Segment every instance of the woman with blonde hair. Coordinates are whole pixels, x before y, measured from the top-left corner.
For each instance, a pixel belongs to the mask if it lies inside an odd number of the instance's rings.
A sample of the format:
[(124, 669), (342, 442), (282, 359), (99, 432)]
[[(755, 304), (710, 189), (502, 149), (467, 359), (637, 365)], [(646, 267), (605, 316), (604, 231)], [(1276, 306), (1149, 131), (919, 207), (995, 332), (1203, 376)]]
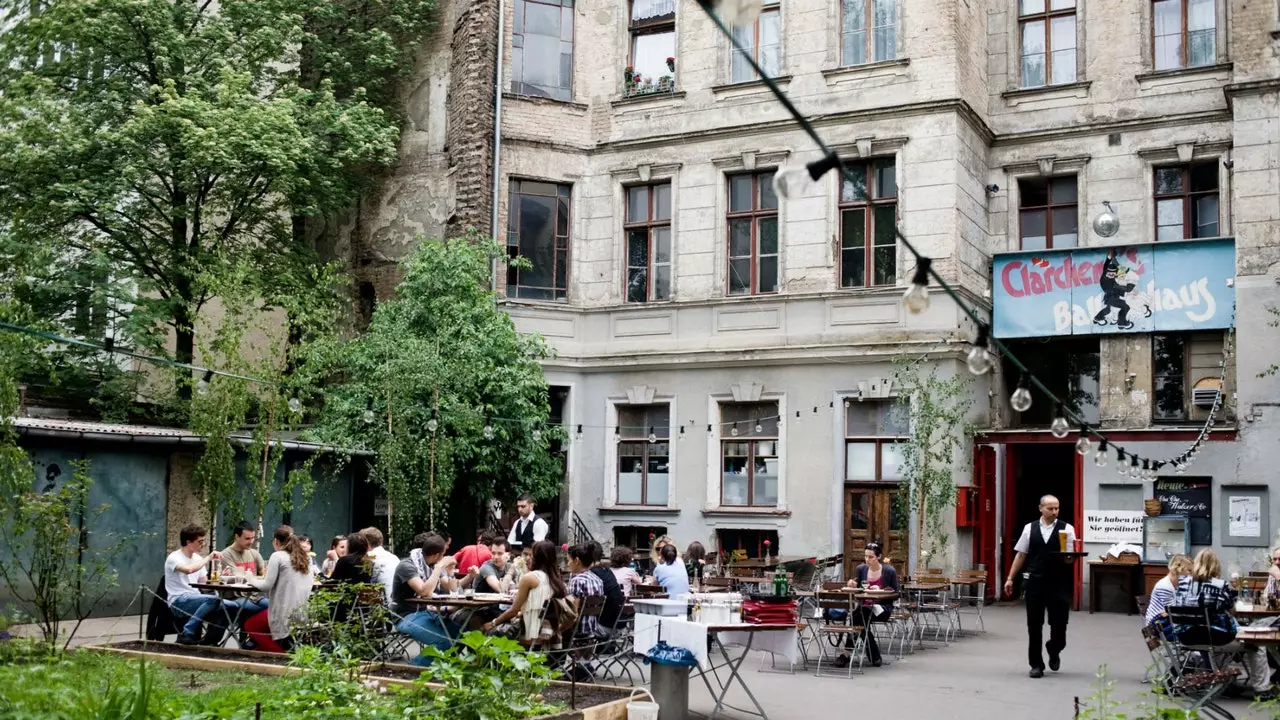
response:
[(1156, 583), (1150, 595), (1145, 621), (1149, 625), (1164, 615), (1166, 606), (1172, 603), (1179, 583), (1183, 576), (1190, 574), (1192, 567), (1192, 560), (1185, 555), (1179, 554), (1170, 558), (1168, 562), (1168, 573)]

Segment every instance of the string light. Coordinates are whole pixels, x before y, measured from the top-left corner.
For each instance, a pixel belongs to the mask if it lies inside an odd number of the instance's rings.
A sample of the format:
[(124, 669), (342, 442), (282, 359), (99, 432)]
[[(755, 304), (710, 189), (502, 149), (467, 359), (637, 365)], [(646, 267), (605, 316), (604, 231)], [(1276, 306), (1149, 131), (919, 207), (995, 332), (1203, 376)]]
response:
[(621, 443), (620, 427), (615, 425), (614, 430), (614, 440), (615, 444)]
[(679, 429), (678, 437), (679, 441), (684, 441), (686, 437), (686, 433), (683, 424)]
[(932, 260), (928, 257), (918, 256), (916, 269), (910, 286), (903, 296), (904, 306), (913, 314), (918, 314), (929, 308), (929, 296), (928, 292), (929, 272)]
[(738, 424), (737, 422), (734, 422), (731, 429), (731, 435), (735, 437), (739, 435)]
[(1128, 470), (1127, 466), (1125, 462), (1126, 458), (1126, 453), (1121, 449), (1117, 448), (1117, 471), (1119, 475), (1123, 476), (1127, 474)]
[(439, 424), (437, 419), (433, 416), (427, 422), (426, 426), (429, 432), (433, 434), (437, 431)]
[(208, 393), (212, 379), (214, 375), (214, 370), (206, 370), (202, 378), (198, 382), (196, 388), (197, 393), (201, 395), (205, 395)]
[(707, 434), (708, 438), (714, 438), (714, 432), (713, 425), (709, 423), (707, 426)]
[(1061, 404), (1056, 407), (1055, 416), (1050, 425), (1050, 431), (1053, 437), (1057, 439), (1065, 439), (1071, 430), (1065, 416), (1063, 414), (1063, 410)]
[(820, 159), (799, 167), (786, 168), (775, 173), (773, 181), (773, 187), (776, 195), (782, 199), (790, 199), (801, 196), (810, 188), (816, 185), (819, 180), (829, 171), (839, 167), (840, 160), (837, 154), (833, 152)]
[(366, 407), (362, 414), (362, 419), (365, 424), (373, 424), (376, 418), (373, 408), (374, 402), (372, 398), (367, 399)]
[(754, 431), (756, 434), (760, 434), (763, 432), (763, 428), (761, 424), (757, 423), (754, 427)]
[(699, 0), (700, 4), (709, 11), (714, 7), (718, 12), (723, 21), (731, 26), (747, 26), (753, 24), (760, 14), (762, 9), (762, 0), (720, 0), (720, 2), (713, 2), (713, 0)]
[(493, 440), (495, 436), (495, 431), (493, 427), (486, 421), (486, 425), (483, 427), (482, 434), (485, 440)]
[(1025, 372), (1019, 380), (1018, 387), (1011, 396), (1010, 401), (1011, 407), (1018, 412), (1025, 412), (1030, 409), (1032, 402), (1032, 397), (1027, 385), (1028, 380)]
[(1137, 455), (1131, 455), (1130, 460), (1129, 476), (1133, 478), (1138, 478), (1140, 474), (1140, 469)]
[(970, 372), (975, 375), (983, 375), (989, 372), (994, 364), (994, 358), (989, 349), (990, 340), (989, 333), (989, 326), (985, 323), (979, 323), (977, 335), (966, 357), (966, 363)]
[(535, 428), (532, 432), (532, 437), (535, 442), (540, 441), (542, 437), (541, 429)]
[(288, 401), (287, 405), (290, 411), (295, 414), (300, 413), (302, 409), (302, 402), (296, 397), (291, 397)]
[(655, 431), (655, 428), (651, 426), (650, 431), (648, 435), (648, 442), (651, 444), (655, 444), (658, 438)]
[(1091, 450), (1092, 446), (1088, 436), (1088, 429), (1087, 426), (1081, 428), (1080, 434), (1075, 446), (1076, 452), (1082, 456), (1087, 456)]
[(577, 440), (580, 441), (584, 438), (583, 424), (578, 424), (577, 426), (575, 435)]
[(1107, 462), (1107, 454), (1108, 444), (1107, 440), (1104, 438), (1100, 440), (1098, 449), (1095, 455), (1095, 465), (1100, 468), (1105, 467)]

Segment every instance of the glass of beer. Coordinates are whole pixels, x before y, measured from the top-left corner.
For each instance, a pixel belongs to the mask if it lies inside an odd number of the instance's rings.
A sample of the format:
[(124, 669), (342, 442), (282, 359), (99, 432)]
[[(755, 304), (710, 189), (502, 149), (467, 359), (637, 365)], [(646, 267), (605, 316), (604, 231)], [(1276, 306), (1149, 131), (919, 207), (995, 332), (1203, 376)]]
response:
[(1060, 551), (1065, 552), (1069, 551), (1068, 540), (1068, 536), (1067, 531), (1064, 529), (1059, 531), (1058, 535), (1059, 537), (1059, 545)]

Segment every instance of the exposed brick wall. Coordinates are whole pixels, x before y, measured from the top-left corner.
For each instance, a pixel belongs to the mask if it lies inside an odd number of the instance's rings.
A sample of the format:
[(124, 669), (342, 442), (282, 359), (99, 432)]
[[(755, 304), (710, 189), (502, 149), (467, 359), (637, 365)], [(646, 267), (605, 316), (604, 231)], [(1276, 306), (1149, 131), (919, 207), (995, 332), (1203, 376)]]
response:
[(208, 509), (195, 487), (192, 477), (199, 455), (194, 453), (177, 452), (170, 454), (167, 490), (166, 523), (166, 548), (171, 550), (179, 547), (179, 533), (182, 527), (192, 523), (204, 525), (208, 520)]
[(446, 225), (446, 237), (457, 237), (472, 226), (487, 233), (490, 228), (492, 205), (492, 140), (494, 128), (493, 102), (497, 47), (497, 0), (475, 0), (460, 12), (454, 25), (447, 111), (448, 120), (447, 137), (449, 162), (455, 183), (456, 200), (455, 212)]

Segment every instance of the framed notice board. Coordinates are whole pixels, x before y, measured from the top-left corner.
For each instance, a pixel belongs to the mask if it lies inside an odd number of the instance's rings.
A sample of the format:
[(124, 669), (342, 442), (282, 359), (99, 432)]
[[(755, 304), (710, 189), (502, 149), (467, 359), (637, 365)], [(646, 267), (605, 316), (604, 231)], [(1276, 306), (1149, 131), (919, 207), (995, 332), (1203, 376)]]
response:
[(1212, 478), (1207, 476), (1189, 476), (1174, 478), (1158, 478), (1155, 483), (1155, 497), (1161, 501), (1161, 515), (1174, 515), (1188, 517), (1190, 542), (1192, 545), (1207, 546), (1212, 544), (1212, 498), (1211, 494)]

